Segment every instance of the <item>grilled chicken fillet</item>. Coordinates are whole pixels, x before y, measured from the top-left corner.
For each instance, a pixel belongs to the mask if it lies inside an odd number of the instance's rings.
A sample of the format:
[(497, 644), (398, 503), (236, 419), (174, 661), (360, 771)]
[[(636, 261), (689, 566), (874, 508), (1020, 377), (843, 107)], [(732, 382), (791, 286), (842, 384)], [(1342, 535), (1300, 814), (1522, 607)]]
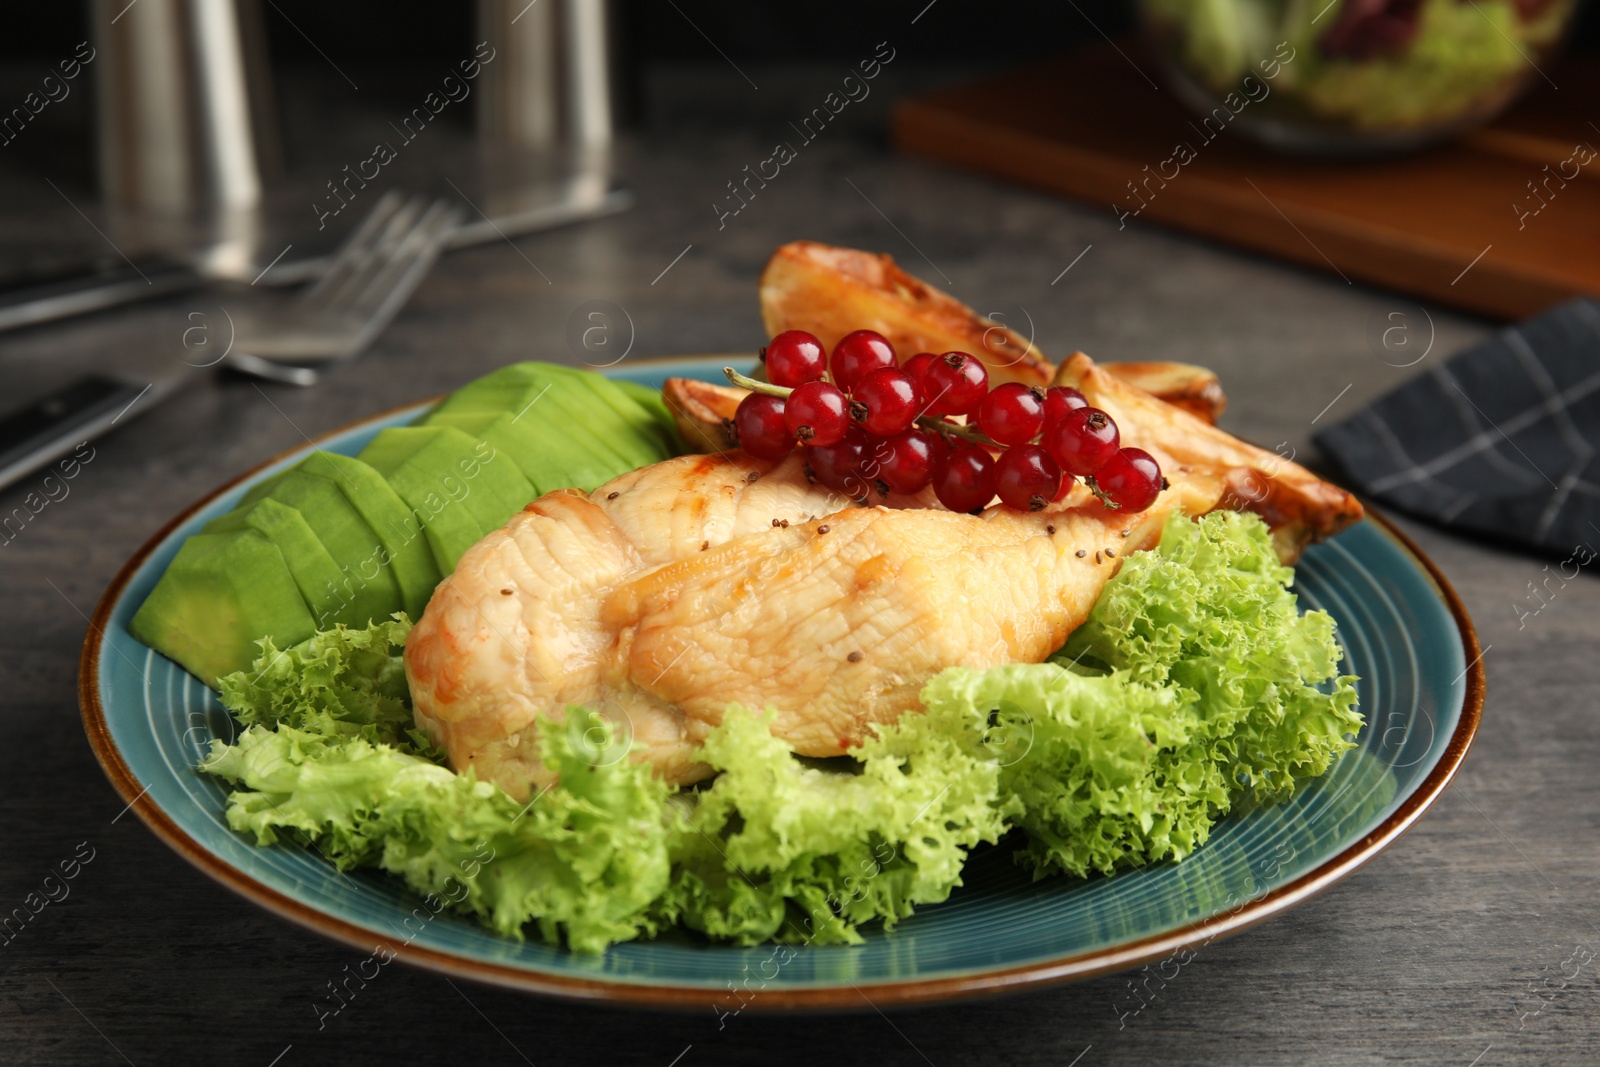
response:
[(861, 507), (806, 480), (798, 455), (775, 465), (734, 452), (726, 456), (687, 456), (643, 468), (588, 495), (573, 490), (547, 494), (466, 553), (435, 595), (407, 643), (406, 662), (419, 725), (444, 744), (457, 771), (470, 768), (519, 797), (550, 780), (539, 760), (535, 717), (559, 717), (570, 704), (590, 705), (620, 725), (666, 781), (689, 782), (710, 773), (692, 753), (730, 703), (775, 710), (774, 732), (805, 756), (838, 756), (865, 739), (871, 724), (891, 722), (915, 706), (922, 683), (947, 665), (984, 666), (1043, 660), (1082, 621), (1123, 554), (1153, 542), (1164, 514), (1183, 493), (1173, 490), (1134, 523), (1079, 496), (1074, 507), (1028, 514), (997, 506), (976, 517), (928, 508)]

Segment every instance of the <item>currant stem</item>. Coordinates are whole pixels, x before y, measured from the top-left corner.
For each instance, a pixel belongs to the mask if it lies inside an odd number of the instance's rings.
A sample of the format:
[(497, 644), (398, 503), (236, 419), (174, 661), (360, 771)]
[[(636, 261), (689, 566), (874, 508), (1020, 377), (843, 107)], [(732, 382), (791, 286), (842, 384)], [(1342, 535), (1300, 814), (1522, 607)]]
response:
[(785, 398), (793, 392), (791, 388), (774, 385), (768, 382), (761, 381), (740, 373), (731, 367), (724, 367), (723, 372), (732, 385), (738, 386), (757, 393)]
[(1113, 510), (1120, 510), (1122, 506), (1110, 498), (1098, 485), (1093, 475), (1083, 478), (1084, 483), (1095, 497), (1107, 508)]
[[(1002, 448), (999, 444), (975, 429), (940, 418), (919, 415), (916, 420), (916, 424), (946, 436), (954, 436), (973, 443), (994, 448)], [(794, 390), (758, 380), (738, 372), (733, 367), (724, 367), (723, 372), (731, 384), (757, 393), (784, 398), (788, 397)]]
[(916, 420), (917, 424), (944, 435), (958, 437), (973, 443), (998, 449), (1004, 447), (980, 432), (969, 427), (940, 418), (927, 416), (918, 416)]

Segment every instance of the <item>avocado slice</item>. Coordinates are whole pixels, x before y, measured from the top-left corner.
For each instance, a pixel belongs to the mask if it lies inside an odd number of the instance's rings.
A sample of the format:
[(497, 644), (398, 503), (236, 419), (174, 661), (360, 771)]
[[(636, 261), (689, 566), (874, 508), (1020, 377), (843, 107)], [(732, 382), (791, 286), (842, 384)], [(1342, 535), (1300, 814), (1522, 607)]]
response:
[(427, 426), (388, 428), (378, 434), (358, 457), (377, 471), (424, 522), (424, 531), (441, 573), (449, 574), (462, 554), (486, 534), (502, 525), (536, 495), (532, 485), (511, 460), (493, 447), (449, 426)]
[(311, 637), (317, 628), (279, 547), (254, 528), (220, 533), (200, 533), (187, 539), (159, 582), (129, 624), (129, 632), (140, 641), (173, 660), (213, 688), (219, 677), (249, 667), (258, 655), (257, 640), (270, 636), (278, 647), (287, 648)]
[(250, 488), (235, 506), (236, 509), (245, 507), (267, 497), (273, 489), (290, 471), (285, 470), (271, 476), (257, 483)]
[(340, 589), (344, 578), (338, 565), (297, 510), (269, 497), (236, 509), (209, 522), (203, 529), (204, 533), (217, 534), (241, 530), (255, 530), (277, 546), (319, 630), (332, 628), (335, 624), (358, 625), (347, 610), (351, 601)]
[[(632, 386), (638, 393), (630, 392), (628, 388), (632, 383), (617, 381), (596, 373), (577, 371), (577, 383), (621, 418), (632, 431), (631, 437), (644, 443), (649, 455), (643, 462), (656, 462), (682, 450), (671, 415), (658, 391)], [(584, 405), (586, 411), (594, 411), (592, 400)]]
[(495, 413), (456, 413), (446, 412), (428, 416), (427, 425), (454, 429), (486, 443), (505, 456), (528, 478), (537, 496), (557, 489), (598, 485), (611, 478), (620, 461), (599, 457), (589, 446), (574, 441), (572, 435), (557, 434), (550, 425), (518, 420), (512, 415)]
[(374, 532), (383, 548), (401, 595), (401, 605), (413, 621), (419, 619), (442, 576), (423, 533), (423, 522), (378, 472), (357, 458), (318, 450), (303, 461), (300, 468), (334, 483)]
[(374, 620), (383, 621), (403, 605), (400, 590), (388, 561), (388, 553), (378, 536), (335, 483), (297, 466), (274, 481), (267, 496), (298, 511), (342, 572), (338, 590), (350, 604), (339, 615), (348, 625), (364, 627)]
[(662, 459), (681, 455), (687, 451), (687, 447), (678, 428), (676, 421), (660, 390), (626, 380), (609, 378), (604, 380), (624, 396), (631, 399), (643, 409), (648, 417), (656, 424), (657, 431), (656, 435), (663, 450)]
[[(638, 460), (635, 467), (681, 454), (685, 448), (672, 415), (659, 391), (620, 380), (615, 380), (593, 372), (555, 366), (556, 371), (570, 376), (576, 387), (587, 392), (579, 401), (579, 409), (586, 424), (610, 423), (592, 402), (597, 398), (619, 418), (626, 428), (619, 439), (633, 445), (642, 445), (643, 451), (636, 450), (629, 458)], [(530, 362), (505, 367), (509, 379), (521, 375), (535, 375), (542, 369), (553, 365)]]
[(575, 481), (568, 483), (590, 490), (616, 473), (640, 465), (629, 446), (634, 430), (601, 406), (577, 382), (559, 380), (530, 382), (525, 386), (470, 392), (470, 385), (446, 400), (423, 420), (426, 425), (455, 425), (469, 434), (501, 415), (537, 431), (548, 442), (558, 442), (560, 464)]
[(644, 459), (657, 451), (638, 432), (643, 413), (609, 381), (596, 373), (550, 363), (526, 362), (507, 365), (455, 391), (434, 411), (494, 411), (516, 417), (518, 422), (549, 422), (560, 416), (597, 438), (602, 450), (625, 459)]
[(526, 423), (517, 422), (511, 415), (480, 414), (443, 415), (425, 424), (455, 428), (490, 446), (496, 453), (509, 459), (529, 482), (535, 497), (569, 485), (566, 469), (559, 461), (559, 457), (551, 455), (549, 438)]
[(588, 491), (624, 472), (664, 458), (655, 422), (643, 408), (599, 375), (544, 363), (522, 363), (503, 368), (456, 391), (424, 419), (426, 425), (450, 425), (474, 435), (482, 435), (496, 418), (509, 415), (511, 430), (502, 424), (499, 432), (509, 438), (513, 434), (522, 443), (509, 443), (513, 457), (523, 469), (538, 468), (544, 476), (532, 478), (544, 491), (569, 485)]

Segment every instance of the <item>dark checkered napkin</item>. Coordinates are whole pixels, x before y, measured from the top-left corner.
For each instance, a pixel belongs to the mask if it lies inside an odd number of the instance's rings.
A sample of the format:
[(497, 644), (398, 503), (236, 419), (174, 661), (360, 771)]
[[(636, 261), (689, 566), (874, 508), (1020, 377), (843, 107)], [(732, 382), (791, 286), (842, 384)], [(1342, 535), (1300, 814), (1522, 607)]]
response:
[(1355, 416), (1316, 435), (1316, 443), (1339, 462), (1358, 491), (1428, 520), (1560, 553), (1571, 552), (1577, 545), (1600, 543), (1600, 302), (1581, 298), (1508, 329), (1393, 390)]

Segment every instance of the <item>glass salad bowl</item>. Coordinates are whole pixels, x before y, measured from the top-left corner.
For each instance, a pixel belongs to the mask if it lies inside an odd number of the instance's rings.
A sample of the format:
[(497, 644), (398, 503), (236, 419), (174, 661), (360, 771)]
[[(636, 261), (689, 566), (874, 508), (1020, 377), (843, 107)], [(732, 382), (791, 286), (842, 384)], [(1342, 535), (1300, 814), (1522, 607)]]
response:
[(1414, 150), (1489, 120), (1511, 104), (1532, 82), (1543, 79), (1581, 0), (1139, 0), (1142, 23), (1171, 89), (1206, 121), (1233, 126), (1259, 142), (1288, 151), (1332, 155), (1373, 155)]

